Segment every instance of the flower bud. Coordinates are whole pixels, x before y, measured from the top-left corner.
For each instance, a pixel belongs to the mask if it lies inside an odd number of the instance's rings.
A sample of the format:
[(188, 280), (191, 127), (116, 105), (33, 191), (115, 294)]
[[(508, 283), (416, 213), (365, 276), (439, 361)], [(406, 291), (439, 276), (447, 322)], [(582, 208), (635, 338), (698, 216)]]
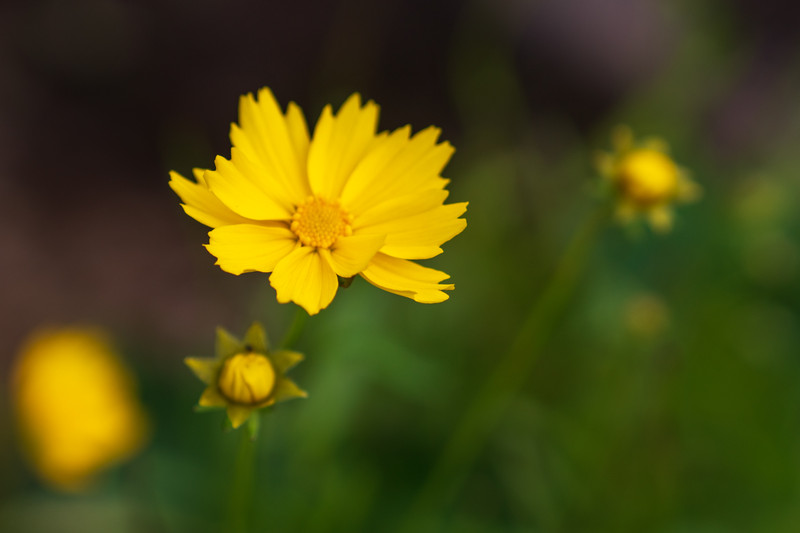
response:
[(624, 196), (630, 201), (639, 206), (643, 207), (671, 201), (676, 194), (679, 178), (679, 172), (674, 162), (664, 153), (650, 149), (636, 149), (624, 156), (619, 163), (619, 185)]
[(268, 399), (273, 390), (276, 379), (275, 370), (267, 357), (256, 353), (236, 354), (226, 360), (218, 377), (218, 386), (221, 393), (232, 402), (247, 405), (253, 405), (258, 404)]

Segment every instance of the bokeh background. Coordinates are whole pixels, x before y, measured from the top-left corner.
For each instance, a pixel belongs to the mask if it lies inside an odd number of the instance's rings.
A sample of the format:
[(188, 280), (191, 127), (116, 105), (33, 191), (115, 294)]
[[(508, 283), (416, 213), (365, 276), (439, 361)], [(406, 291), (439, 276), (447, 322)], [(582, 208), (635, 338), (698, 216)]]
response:
[[(258, 450), (255, 519), (260, 531), (393, 531), (401, 522), (460, 414), (502, 356), (579, 222), (595, 208), (593, 153), (608, 146), (609, 129), (620, 122), (667, 140), (677, 161), (705, 188), (702, 202), (680, 208), (674, 232), (662, 237), (611, 227), (602, 233), (569, 308), (539, 359), (526, 388), (503, 417), (452, 501), (436, 512), (434, 532), (796, 532), (800, 526), (800, 179), (800, 6), (789, 0), (549, 0), (231, 1), (9, 0), (0, 3), (0, 420), (0, 530), (11, 532), (223, 531), (238, 435), (221, 432), (223, 415), (190, 412), (203, 387), (181, 364), (186, 355), (212, 356), (216, 325), (241, 335), (253, 319), (263, 321), (274, 340), (282, 336), (295, 310), (278, 304), (264, 274), (233, 276), (221, 272), (203, 246), (207, 229), (184, 215), (167, 183), (167, 171), (211, 166), (215, 154), (229, 155), (228, 129), (240, 95), (270, 85), (281, 104), (297, 101), (312, 124), (326, 102), (338, 106), (354, 90), (382, 105), (380, 128), (440, 126), (458, 151), (446, 169), (452, 201), (469, 201), (468, 228), (428, 264), (451, 273), (456, 289), (444, 304), (425, 306), (375, 289), (359, 279), (329, 309), (310, 320), (298, 347), (308, 358), (291, 375), (311, 396), (282, 406), (264, 420)], [(88, 324), (107, 327), (136, 377), (154, 429), (150, 443), (135, 459), (101, 476), (86, 494), (60, 495), (41, 483), (24, 462), (11, 414), (7, 377), (20, 343), (39, 325)]]

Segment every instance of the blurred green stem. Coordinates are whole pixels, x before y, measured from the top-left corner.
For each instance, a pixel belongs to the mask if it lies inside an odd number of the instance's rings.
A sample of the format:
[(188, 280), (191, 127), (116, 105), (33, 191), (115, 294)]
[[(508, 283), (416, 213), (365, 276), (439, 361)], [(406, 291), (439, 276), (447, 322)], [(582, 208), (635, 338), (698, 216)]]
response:
[[(240, 442), (238, 454), (236, 458), (230, 508), (230, 527), (224, 531), (232, 533), (248, 533), (254, 486), (254, 470), (255, 442), (247, 431), (240, 431)], [(258, 416), (257, 412), (251, 416)]]
[(571, 239), (542, 295), (534, 302), (516, 336), (497, 366), (466, 408), (409, 512), (408, 530), (414, 529), (419, 522), (429, 517), (433, 511), (442, 510), (453, 498), (506, 410), (525, 384), (542, 349), (563, 313), (576, 286), (598, 233), (604, 226), (608, 218), (607, 210), (601, 209), (588, 217)]
[(295, 344), (301, 335), (309, 315), (306, 312), (302, 307), (297, 306), (296, 312), (290, 325), (279, 347), (281, 349), (289, 349)]

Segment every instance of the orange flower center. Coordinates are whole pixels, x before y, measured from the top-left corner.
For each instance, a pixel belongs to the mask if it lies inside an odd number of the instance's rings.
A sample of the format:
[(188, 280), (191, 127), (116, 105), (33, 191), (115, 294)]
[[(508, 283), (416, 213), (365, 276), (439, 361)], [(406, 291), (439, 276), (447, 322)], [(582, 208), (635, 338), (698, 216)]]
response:
[(338, 201), (330, 201), (317, 197), (309, 197), (304, 203), (298, 206), (292, 217), (290, 228), (304, 245), (319, 248), (331, 248), (340, 236), (348, 236), (352, 234), (352, 229), (351, 225), (353, 218), (347, 211), (343, 209)]
[(672, 160), (666, 155), (658, 151), (647, 149), (640, 149), (630, 152), (619, 162), (620, 189), (635, 204), (646, 206), (668, 201), (674, 197), (678, 186), (678, 169)]

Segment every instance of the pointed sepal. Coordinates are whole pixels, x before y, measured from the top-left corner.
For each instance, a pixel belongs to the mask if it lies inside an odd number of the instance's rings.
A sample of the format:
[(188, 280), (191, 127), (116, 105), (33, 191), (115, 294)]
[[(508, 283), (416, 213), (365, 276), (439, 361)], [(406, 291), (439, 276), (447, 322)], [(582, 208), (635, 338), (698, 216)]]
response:
[(222, 327), (217, 327), (216, 346), (216, 354), (218, 359), (223, 360), (236, 354), (243, 350), (243, 344), (236, 338)]
[(219, 360), (215, 358), (186, 357), (184, 362), (200, 380), (207, 384), (210, 384), (214, 382), (216, 378), (216, 374), (219, 367)]
[(266, 333), (262, 325), (258, 322), (254, 322), (247, 331), (243, 340), (244, 346), (252, 351), (260, 353), (268, 353), (268, 342)]
[(284, 373), (293, 367), (304, 359), (304, 357), (301, 353), (289, 350), (280, 350), (270, 355), (270, 359), (277, 372)]

